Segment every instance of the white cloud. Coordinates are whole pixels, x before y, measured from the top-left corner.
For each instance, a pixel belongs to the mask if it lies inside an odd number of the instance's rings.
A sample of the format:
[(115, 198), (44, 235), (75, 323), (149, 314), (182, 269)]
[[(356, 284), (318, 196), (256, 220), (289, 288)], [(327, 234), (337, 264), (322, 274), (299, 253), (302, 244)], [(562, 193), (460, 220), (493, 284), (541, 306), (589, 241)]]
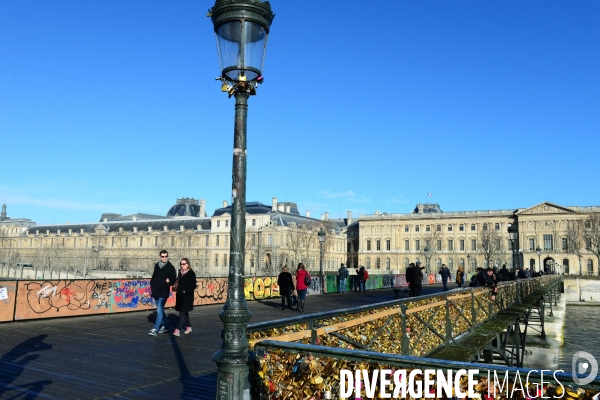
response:
[(339, 192), (332, 192), (328, 190), (324, 190), (326, 191), (321, 191), (316, 194), (320, 196), (327, 199), (337, 199), (340, 201), (351, 202), (366, 203), (370, 202), (370, 199), (364, 196), (357, 196), (353, 191)]

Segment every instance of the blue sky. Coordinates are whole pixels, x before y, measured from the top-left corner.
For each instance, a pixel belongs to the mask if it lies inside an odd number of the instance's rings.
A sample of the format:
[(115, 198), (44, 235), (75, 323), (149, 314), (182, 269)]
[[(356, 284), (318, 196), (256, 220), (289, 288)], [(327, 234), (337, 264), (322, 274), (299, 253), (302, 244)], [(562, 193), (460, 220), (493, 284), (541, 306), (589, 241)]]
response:
[[(434, 201), (447, 211), (525, 208), (547, 200), (564, 205), (600, 205), (597, 181), (600, 113), (600, 1), (555, 2), (405, 1), (271, 1), (276, 14), (270, 33), (264, 72), (265, 83), (249, 101), (247, 200), (270, 203), (272, 197), (297, 203), (302, 214), (308, 209), (315, 218), (327, 210), (331, 217), (381, 212), (410, 212), (416, 203)], [(30, 218), (39, 223), (96, 222), (102, 212), (164, 214), (178, 197), (205, 198), (209, 213), (230, 198), (234, 105), (214, 78), (220, 74), (212, 23), (205, 15), (214, 2), (194, 0), (162, 1), (151, 0), (61, 1), (4, 0), (0, 2), (0, 141), (3, 150), (0, 171), (0, 200), (7, 203), (9, 216)]]

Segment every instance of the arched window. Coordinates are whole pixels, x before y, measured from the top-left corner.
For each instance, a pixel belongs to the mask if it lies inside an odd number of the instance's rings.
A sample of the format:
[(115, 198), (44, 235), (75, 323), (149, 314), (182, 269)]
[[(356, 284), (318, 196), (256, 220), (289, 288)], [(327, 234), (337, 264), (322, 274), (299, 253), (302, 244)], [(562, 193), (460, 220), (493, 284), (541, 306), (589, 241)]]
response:
[(563, 265), (564, 270), (564, 274), (569, 274), (569, 260), (565, 258), (562, 263)]
[(487, 231), (488, 227), (487, 223), (484, 223), (482, 227), (483, 230), (486, 231)]
[(366, 242), (367, 251), (370, 251), (371, 249), (371, 242), (372, 241), (368, 240)]
[(589, 259), (587, 261), (587, 270), (588, 274), (592, 274), (593, 272), (593, 260)]

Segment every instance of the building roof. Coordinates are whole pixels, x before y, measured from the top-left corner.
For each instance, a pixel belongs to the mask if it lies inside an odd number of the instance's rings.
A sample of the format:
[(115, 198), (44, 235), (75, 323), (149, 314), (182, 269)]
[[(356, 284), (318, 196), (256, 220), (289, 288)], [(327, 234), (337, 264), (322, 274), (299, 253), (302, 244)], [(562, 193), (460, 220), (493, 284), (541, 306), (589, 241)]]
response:
[[(266, 205), (259, 202), (246, 202), (246, 214), (254, 215), (267, 214), (271, 212), (272, 207)], [(229, 206), (220, 208), (215, 210), (212, 217), (222, 215), (226, 213), (232, 215), (232, 207), (230, 204)]]

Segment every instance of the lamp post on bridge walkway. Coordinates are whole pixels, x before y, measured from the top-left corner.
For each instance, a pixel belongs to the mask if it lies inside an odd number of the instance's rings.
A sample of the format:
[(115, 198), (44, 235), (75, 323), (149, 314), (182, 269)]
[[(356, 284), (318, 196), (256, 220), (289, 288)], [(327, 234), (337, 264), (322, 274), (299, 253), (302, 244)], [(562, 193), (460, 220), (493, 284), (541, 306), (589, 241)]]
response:
[(233, 156), (230, 249), (227, 300), (219, 316), (225, 326), (221, 334), (222, 340), (221, 349), (213, 357), (218, 369), (217, 398), (231, 400), (250, 399), (249, 364), (253, 361), (254, 355), (249, 353), (246, 328), (251, 315), (244, 296), (244, 276), (246, 177), (246, 141), (247, 103), (249, 96), (255, 95), (258, 84), (263, 82), (262, 71), (266, 51), (268, 32), (274, 16), (268, 1), (254, 0), (216, 0), (208, 15), (212, 21), (217, 40), (217, 47), (221, 73), (217, 80), (221, 80), (221, 90), (235, 97), (234, 142)]
[(320, 246), (320, 270), (321, 290), (321, 294), (325, 293), (324, 275), (323, 268), (324, 246), (326, 234), (325, 230), (321, 227), (317, 235), (318, 235)]
[(541, 264), (541, 256), (542, 250), (539, 246), (536, 248), (536, 252), (538, 256), (538, 271), (540, 272), (542, 271)]
[(510, 224), (508, 228), (509, 238), (511, 243), (512, 251), (512, 269), (513, 277), (517, 278), (516, 277), (517, 265), (518, 261), (517, 252), (517, 247), (516, 245), (518, 237), (518, 229), (516, 225), (517, 224)]

